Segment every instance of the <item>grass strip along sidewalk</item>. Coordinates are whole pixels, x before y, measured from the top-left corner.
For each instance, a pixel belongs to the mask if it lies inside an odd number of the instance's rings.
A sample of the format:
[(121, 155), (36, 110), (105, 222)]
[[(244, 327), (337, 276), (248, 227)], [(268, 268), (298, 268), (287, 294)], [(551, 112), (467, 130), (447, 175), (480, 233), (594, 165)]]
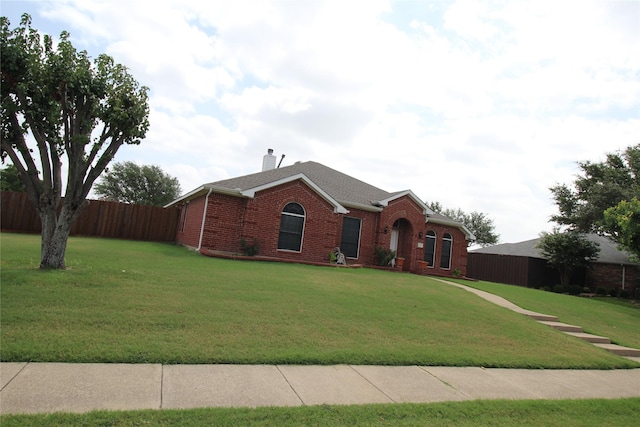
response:
[[(635, 363), (558, 332), (459, 289), (424, 277), (369, 269), (345, 269), (289, 264), (211, 259), (173, 245), (89, 238), (70, 238), (66, 271), (38, 271), (39, 236), (2, 233), (1, 341), (2, 361), (101, 362), (141, 363), (348, 364), (471, 366), (522, 368), (581, 368), (602, 369), (638, 367)], [(610, 313), (620, 312), (616, 305), (609, 305)], [(620, 325), (624, 322), (611, 315)]]
[(315, 406), (288, 408), (266, 408), (248, 409), (214, 408), (187, 410), (137, 411), (109, 412), (103, 411), (83, 414), (21, 415), (0, 417), (3, 427), (58, 426), (103, 426), (122, 427), (146, 425), (161, 426), (237, 426), (241, 425), (262, 426), (412, 426), (501, 427), (522, 426), (571, 427), (629, 426), (636, 425), (640, 406), (640, 399), (598, 400), (471, 401), (450, 403), (341, 406)]

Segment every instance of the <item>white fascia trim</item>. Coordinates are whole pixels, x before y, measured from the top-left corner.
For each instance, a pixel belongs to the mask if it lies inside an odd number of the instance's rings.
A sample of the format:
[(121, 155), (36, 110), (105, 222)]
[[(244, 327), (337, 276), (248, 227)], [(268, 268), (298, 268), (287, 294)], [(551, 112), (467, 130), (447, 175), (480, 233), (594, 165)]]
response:
[(187, 201), (200, 195), (199, 193), (203, 193), (202, 194), (206, 193), (207, 189), (205, 185), (201, 185), (201, 186), (187, 193), (172, 201), (164, 206), (162, 207), (167, 208), (176, 205), (177, 205), (184, 201)]
[(366, 205), (357, 203), (349, 202), (342, 202), (343, 206), (356, 209), (373, 212), (382, 212), (383, 208), (378, 206), (372, 205)]
[(375, 202), (384, 207), (388, 206), (389, 202), (401, 198), (401, 197), (408, 196), (417, 204), (423, 209), (423, 215), (430, 215), (435, 213), (425, 205), (423, 201), (419, 198), (410, 190), (405, 190), (386, 199), (377, 202)]
[(297, 180), (301, 180), (310, 187), (334, 207), (334, 213), (338, 213), (345, 214), (349, 212), (346, 208), (329, 195), (305, 175), (301, 173), (252, 188), (242, 191), (241, 190), (241, 195), (246, 197), (253, 198), (256, 192), (271, 188)]
[(242, 196), (240, 189), (231, 189), (224, 187), (219, 187), (214, 185), (208, 184), (204, 184), (164, 206), (165, 208), (180, 204), (184, 202), (187, 202), (203, 195), (208, 195), (207, 193), (213, 192), (235, 196)]
[(475, 236), (465, 225), (459, 222), (452, 220), (436, 218), (427, 217), (426, 223), (430, 223), (429, 222), (442, 225), (446, 225), (455, 227), (459, 229), (464, 233), (467, 240), (474, 240)]

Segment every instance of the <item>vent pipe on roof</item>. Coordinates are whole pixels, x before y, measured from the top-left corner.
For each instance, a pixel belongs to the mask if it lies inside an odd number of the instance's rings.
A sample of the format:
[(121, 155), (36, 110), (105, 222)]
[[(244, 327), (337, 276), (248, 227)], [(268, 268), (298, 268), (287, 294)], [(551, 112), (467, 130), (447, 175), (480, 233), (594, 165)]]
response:
[(267, 154), (263, 157), (263, 160), (262, 171), (265, 171), (275, 169), (276, 163), (276, 157), (273, 153), (273, 149), (268, 149), (268, 150)]

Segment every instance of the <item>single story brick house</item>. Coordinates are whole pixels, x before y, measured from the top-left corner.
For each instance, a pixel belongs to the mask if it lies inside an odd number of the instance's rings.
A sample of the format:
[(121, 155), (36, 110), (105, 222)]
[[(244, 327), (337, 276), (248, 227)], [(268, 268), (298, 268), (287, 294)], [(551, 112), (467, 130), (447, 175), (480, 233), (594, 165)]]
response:
[[(466, 274), (468, 240), (473, 239), (472, 233), (462, 224), (433, 212), (410, 190), (389, 193), (345, 174), (313, 161), (300, 162), (284, 167), (275, 168), (275, 157), (271, 150), (264, 156), (262, 172), (204, 184), (170, 203), (165, 207), (178, 207), (182, 210), (176, 237), (177, 243), (202, 252), (241, 253), (241, 241), (258, 242), (260, 256), (305, 262), (328, 262), (330, 253), (338, 246), (349, 264), (376, 265), (375, 248), (395, 249), (397, 258), (404, 258), (401, 270), (448, 276)], [(425, 271), (418, 261), (428, 261), (428, 267)]]
[[(550, 267), (536, 246), (541, 239), (537, 238), (517, 243), (507, 243), (469, 251), (467, 273), (469, 277), (476, 279), (536, 288), (546, 286), (554, 286), (560, 283), (559, 271)], [(631, 294), (640, 284), (640, 265), (632, 261), (629, 253), (620, 250), (614, 242), (605, 237), (594, 234), (588, 234), (587, 238), (600, 246), (600, 252), (597, 260), (591, 262), (589, 267), (586, 271), (582, 269), (575, 271), (571, 279), (571, 283), (592, 288), (594, 290), (598, 287), (628, 290)]]

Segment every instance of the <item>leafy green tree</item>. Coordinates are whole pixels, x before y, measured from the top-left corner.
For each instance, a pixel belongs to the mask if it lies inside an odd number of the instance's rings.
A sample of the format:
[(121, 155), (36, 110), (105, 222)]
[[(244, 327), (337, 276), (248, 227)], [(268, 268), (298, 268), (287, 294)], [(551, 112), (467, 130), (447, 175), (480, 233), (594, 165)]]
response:
[(133, 204), (138, 204), (158, 206), (163, 206), (180, 196), (181, 188), (177, 179), (164, 172), (160, 167), (153, 165), (146, 165), (140, 166), (133, 162), (124, 162), (114, 164), (100, 179), (94, 186), (95, 193), (107, 200)]
[(607, 154), (604, 162), (578, 162), (581, 171), (571, 186), (564, 184), (554, 186), (550, 189), (560, 214), (552, 216), (551, 220), (557, 223), (585, 233), (592, 232), (614, 235), (614, 230), (609, 230), (604, 220), (604, 212), (609, 208), (617, 206), (623, 200), (629, 201), (634, 198), (640, 198), (640, 144), (626, 148), (625, 152)]
[[(41, 268), (65, 269), (65, 255), (70, 229), (83, 206), (94, 182), (105, 169), (123, 144), (139, 144), (146, 134), (149, 125), (148, 88), (140, 86), (124, 66), (115, 63), (111, 57), (103, 55), (92, 61), (85, 51), (78, 52), (71, 43), (67, 32), (61, 32), (58, 44), (48, 35), (41, 36), (37, 30), (31, 27), (31, 17), (24, 13), (18, 28), (10, 29), (10, 21), (5, 17), (0, 17), (0, 42), (2, 78), (0, 90), (1, 96), (2, 122), (0, 129), (0, 154), (3, 160), (8, 156), (17, 169), (19, 177), (38, 212), (42, 223)], [(62, 158), (65, 154), (68, 173), (63, 199)], [(29, 133), (35, 142), (28, 142)]]
[(25, 191), (24, 186), (20, 180), (18, 176), (18, 170), (14, 165), (10, 164), (5, 168), (0, 170), (0, 190), (5, 191), (21, 192)]
[(590, 261), (597, 259), (600, 249), (598, 244), (587, 239), (584, 234), (571, 230), (563, 232), (556, 228), (552, 233), (544, 232), (540, 234), (541, 238), (537, 245), (543, 256), (551, 266), (558, 269), (561, 279), (561, 285), (566, 286), (568, 285), (574, 270), (580, 267), (587, 267)]
[(624, 200), (614, 207), (608, 208), (604, 213), (604, 227), (611, 232), (615, 239), (622, 248), (630, 252), (639, 263), (640, 261), (640, 200), (634, 197), (630, 201)]
[(451, 209), (445, 208), (438, 202), (427, 203), (428, 207), (435, 212), (462, 223), (474, 234), (476, 240), (468, 242), (471, 245), (476, 244), (484, 247), (497, 244), (499, 240), (499, 235), (495, 233), (495, 226), (492, 220), (484, 213), (473, 211), (470, 213), (466, 213), (460, 209)]

